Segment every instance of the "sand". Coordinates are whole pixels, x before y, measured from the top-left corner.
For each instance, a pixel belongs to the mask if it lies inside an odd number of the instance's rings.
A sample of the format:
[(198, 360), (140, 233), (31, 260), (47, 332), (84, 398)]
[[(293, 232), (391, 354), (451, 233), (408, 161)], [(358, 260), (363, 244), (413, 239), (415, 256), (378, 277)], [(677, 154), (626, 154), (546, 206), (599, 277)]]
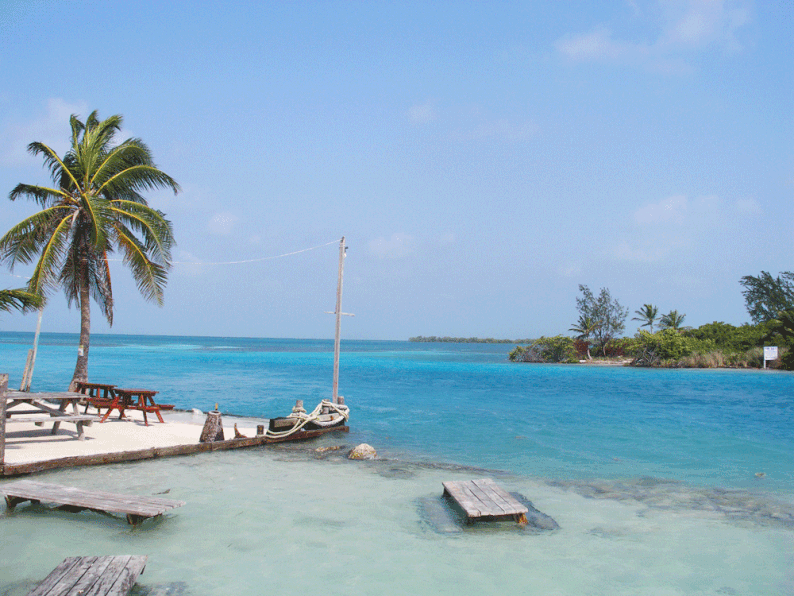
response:
[[(41, 428), (32, 423), (9, 423), (6, 427), (5, 464), (30, 463), (68, 457), (141, 450), (156, 447), (168, 447), (198, 443), (206, 415), (198, 412), (168, 411), (161, 412), (166, 423), (160, 423), (154, 415), (148, 415), (149, 426), (144, 425), (142, 412), (126, 410), (126, 420), (119, 420), (117, 411), (104, 423), (95, 422), (90, 426), (84, 427), (85, 439), (79, 441), (75, 423), (62, 422), (58, 434), (52, 435), (52, 422), (46, 422)], [(249, 437), (255, 437), (257, 424), (268, 424), (265, 419), (242, 418), (223, 415), (224, 434), (227, 439), (234, 438), (234, 423), (240, 432)], [(89, 409), (89, 414), (96, 414), (95, 410)]]

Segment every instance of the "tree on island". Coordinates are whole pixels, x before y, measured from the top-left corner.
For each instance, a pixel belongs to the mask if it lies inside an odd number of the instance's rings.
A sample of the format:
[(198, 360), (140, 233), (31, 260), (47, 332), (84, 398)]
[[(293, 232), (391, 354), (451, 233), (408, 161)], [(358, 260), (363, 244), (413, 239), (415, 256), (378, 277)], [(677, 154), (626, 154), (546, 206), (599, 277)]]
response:
[(0, 310), (8, 312), (15, 309), (25, 312), (41, 307), (43, 301), (41, 297), (22, 289), (13, 289), (11, 290), (0, 290)]
[(677, 310), (671, 310), (670, 313), (663, 315), (660, 320), (660, 329), (664, 330), (667, 329), (671, 329), (679, 332), (691, 329), (690, 327), (684, 327), (683, 325), (686, 315), (678, 313)]
[(777, 318), (779, 313), (783, 311), (794, 309), (794, 272), (782, 272), (776, 279), (768, 272), (762, 270), (759, 276), (743, 276), (739, 282), (745, 289), (741, 292), (745, 299), (747, 309), (753, 322), (758, 323), (770, 321)]
[(589, 339), (595, 332), (599, 325), (592, 317), (581, 314), (576, 324), (569, 329), (577, 334), (577, 338), (586, 343), (586, 351), (588, 360), (593, 360), (590, 351), (590, 344)]
[(578, 285), (583, 297), (576, 299), (578, 311), (581, 317), (589, 318), (597, 325), (593, 332), (593, 336), (596, 344), (603, 352), (606, 357), (606, 347), (609, 342), (623, 332), (625, 328), (625, 321), (628, 315), (628, 309), (621, 306), (617, 299), (612, 299), (610, 291), (606, 288), (602, 288), (597, 299), (586, 285)]
[(639, 327), (649, 327), (649, 332), (653, 334), (653, 326), (658, 314), (658, 307), (650, 304), (644, 304), (641, 310), (634, 311), (638, 316), (630, 320), (643, 322)]
[(176, 194), (181, 189), (174, 180), (155, 166), (150, 150), (140, 139), (132, 138), (115, 145), (113, 136), (121, 130), (122, 116), (115, 115), (101, 121), (94, 110), (83, 124), (75, 114), (70, 117), (71, 146), (61, 159), (51, 147), (39, 142), (30, 143), (27, 150), (34, 155), (41, 155), (54, 183), (54, 187), (20, 184), (9, 193), (10, 200), (25, 198), (35, 201), (43, 209), (10, 229), (0, 241), (0, 261), (13, 267), (18, 263), (29, 264), (39, 255), (27, 291), (44, 299), (52, 289), (63, 287), (68, 305), (79, 304), (81, 315), (80, 346), (70, 390), (74, 390), (77, 381), (86, 381), (90, 338), (90, 298), (94, 299), (111, 326), (113, 321), (113, 300), (108, 256), (119, 250), (144, 298), (161, 305), (174, 242), (171, 224), (160, 211), (149, 207), (141, 192), (162, 188), (170, 189)]

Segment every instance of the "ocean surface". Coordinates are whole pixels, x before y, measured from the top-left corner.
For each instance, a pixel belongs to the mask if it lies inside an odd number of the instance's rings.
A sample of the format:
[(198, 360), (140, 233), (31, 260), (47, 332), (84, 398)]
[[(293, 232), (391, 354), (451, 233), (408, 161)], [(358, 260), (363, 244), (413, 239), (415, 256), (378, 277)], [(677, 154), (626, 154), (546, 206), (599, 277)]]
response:
[[(0, 517), (0, 595), (23, 594), (68, 555), (147, 554), (151, 558), (135, 592), (158, 590), (171, 594), (285, 594), (312, 589), (328, 594), (794, 594), (794, 374), (774, 371), (702, 370), (651, 370), (601, 366), (512, 364), (506, 357), (512, 345), (342, 341), (340, 391), (351, 409), (350, 434), (323, 437), (310, 443), (53, 472), (39, 475), (40, 480), (142, 494), (166, 493), (189, 504), (162, 519), (131, 530), (123, 522), (88, 513), (75, 515), (28, 507)], [(309, 340), (95, 335), (92, 339), (88, 377), (93, 381), (158, 389), (158, 399), (184, 409), (218, 407), (226, 414), (261, 417), (287, 415), (298, 398), (309, 409), (331, 394), (333, 341)], [(556, 529), (510, 524), (459, 524), (440, 498), (442, 481), (490, 476), (556, 522)], [(76, 356), (77, 335), (42, 334), (32, 390), (62, 390), (69, 384)], [(32, 333), (1, 333), (0, 371), (11, 374), (10, 387), (18, 387)], [(381, 460), (350, 463), (345, 450), (363, 441), (376, 447)], [(315, 447), (346, 447), (318, 454)]]

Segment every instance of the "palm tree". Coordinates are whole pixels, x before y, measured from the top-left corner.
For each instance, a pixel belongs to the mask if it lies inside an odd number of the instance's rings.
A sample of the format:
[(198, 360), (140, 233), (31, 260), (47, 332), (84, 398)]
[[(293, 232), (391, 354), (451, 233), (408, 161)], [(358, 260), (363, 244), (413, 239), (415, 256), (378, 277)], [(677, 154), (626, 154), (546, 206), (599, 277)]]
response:
[(39, 256), (27, 288), (29, 292), (44, 298), (54, 288), (63, 287), (68, 305), (79, 304), (81, 314), (80, 347), (70, 390), (79, 380), (86, 381), (90, 334), (90, 298), (94, 299), (111, 326), (113, 321), (113, 300), (108, 257), (117, 249), (122, 253), (124, 264), (130, 269), (139, 290), (145, 299), (161, 304), (170, 264), (170, 251), (173, 241), (172, 226), (163, 213), (150, 207), (140, 192), (160, 188), (170, 188), (175, 194), (180, 190), (178, 184), (154, 165), (150, 151), (140, 139), (131, 138), (114, 145), (114, 136), (121, 129), (122, 117), (117, 114), (101, 121), (94, 110), (83, 123), (75, 115), (71, 115), (71, 147), (61, 159), (49, 146), (39, 142), (30, 143), (27, 150), (34, 155), (42, 155), (54, 183), (54, 188), (19, 183), (9, 195), (10, 199), (26, 198), (35, 201), (43, 209), (10, 229), (0, 241), (0, 261), (9, 264), (12, 269), (16, 263), (28, 264)]
[(691, 328), (689, 327), (684, 327), (683, 324), (686, 314), (678, 314), (677, 310), (672, 310), (667, 314), (662, 316), (660, 320), (660, 329), (672, 329), (680, 332)]
[(580, 315), (579, 319), (576, 324), (569, 329), (577, 334), (577, 338), (586, 342), (587, 348), (587, 354), (588, 360), (592, 360), (590, 352), (589, 337), (601, 326), (589, 316), (584, 315)]
[(641, 310), (634, 311), (638, 316), (631, 319), (642, 322), (641, 327), (648, 326), (650, 330), (650, 333), (653, 333), (653, 326), (658, 314), (658, 309), (656, 306), (649, 304), (644, 304)]
[(14, 289), (12, 290), (0, 290), (0, 310), (9, 312), (13, 309), (17, 309), (23, 312), (38, 308), (42, 305), (42, 298), (23, 289)]

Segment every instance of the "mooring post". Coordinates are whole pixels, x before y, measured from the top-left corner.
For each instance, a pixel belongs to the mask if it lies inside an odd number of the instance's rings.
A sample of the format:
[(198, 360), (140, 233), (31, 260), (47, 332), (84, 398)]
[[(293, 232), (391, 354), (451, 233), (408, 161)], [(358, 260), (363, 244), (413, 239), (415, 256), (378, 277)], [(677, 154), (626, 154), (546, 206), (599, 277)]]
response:
[(7, 399), (8, 374), (0, 374), (0, 476), (4, 476), (4, 463), (5, 441), (6, 411)]
[(207, 412), (207, 417), (199, 440), (201, 443), (221, 441), (225, 440), (221, 414), (216, 405), (216, 410)]

